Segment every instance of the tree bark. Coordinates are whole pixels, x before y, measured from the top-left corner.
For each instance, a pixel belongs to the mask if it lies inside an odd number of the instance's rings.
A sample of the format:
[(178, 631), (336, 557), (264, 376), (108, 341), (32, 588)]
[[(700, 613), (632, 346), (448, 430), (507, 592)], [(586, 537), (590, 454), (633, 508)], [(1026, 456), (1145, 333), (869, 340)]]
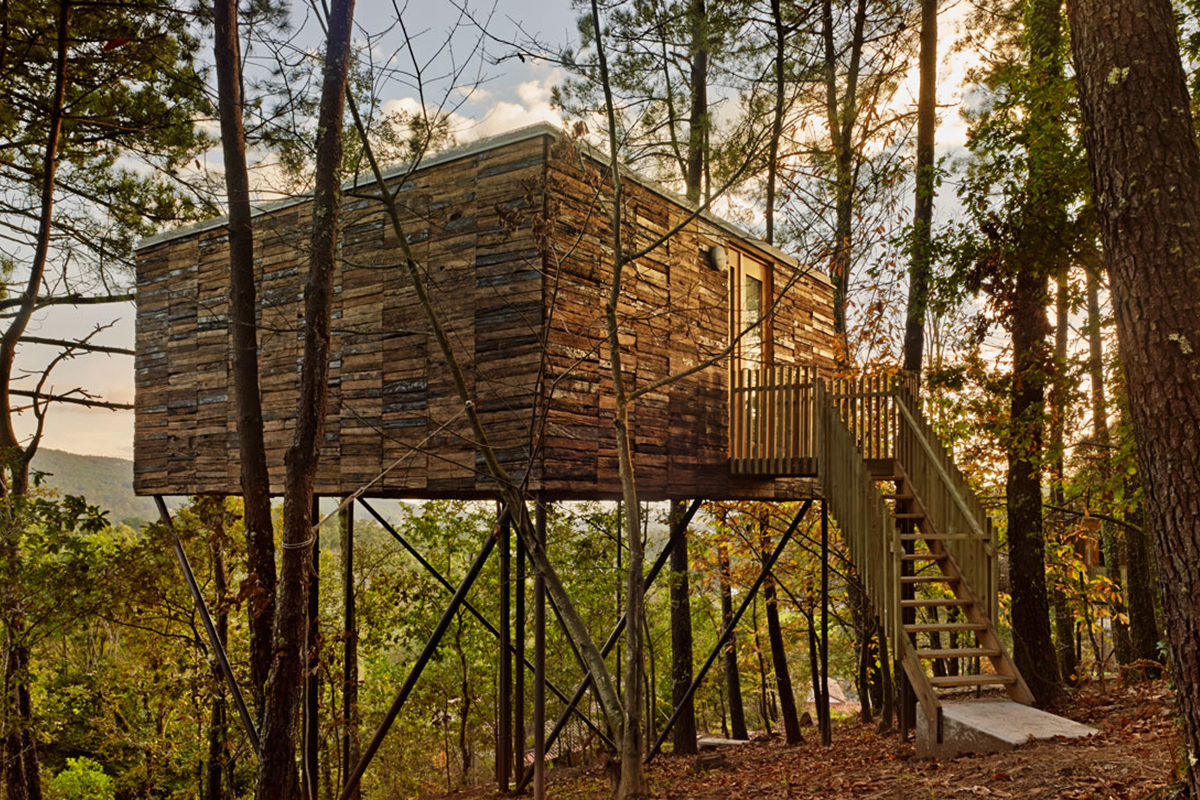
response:
[[(670, 589), (671, 611), (672, 667), (672, 706), (677, 707), (686, 699), (686, 707), (677, 720), (673, 730), (673, 752), (677, 755), (696, 755), (697, 750), (695, 709), (692, 698), (686, 696), (692, 680), (693, 664), (693, 641), (689, 593), (689, 567), (687, 533), (685, 529), (678, 538), (670, 556), (671, 576)], [(687, 506), (681, 501), (672, 501), (672, 525), (678, 524)]]
[(250, 638), (250, 691), (261, 721), (263, 710), (263, 688), (270, 669), (276, 581), (273, 525), (258, 376), (257, 307), (252, 216), (246, 149), (240, 49), (236, 0), (213, 0), (214, 50), (228, 216), (230, 291), (229, 320), (240, 467), (240, 479), (243, 497), (249, 595), (247, 606)]
[[(1095, 273), (1098, 264), (1086, 264), (1087, 330), (1089, 349), (1088, 367), (1091, 389), (1094, 449), (1099, 465), (1099, 473), (1105, 487), (1103, 494), (1106, 501), (1111, 501), (1113, 493), (1109, 484), (1111, 477), (1110, 439), (1108, 421), (1108, 408), (1104, 377), (1098, 278)], [(1118, 664), (1128, 664), (1132, 659), (1132, 646), (1128, 626), (1119, 616), (1126, 614), (1125, 592), (1121, 569), (1123, 529), (1111, 523), (1102, 520), (1100, 532), (1102, 549), (1109, 579), (1117, 590), (1112, 624), (1114, 653)], [(1063, 505), (1061, 495), (1056, 504)]]
[(916, 183), (912, 250), (910, 262), (910, 279), (903, 352), (904, 369), (915, 374), (921, 372), (924, 346), (924, 326), (929, 293), (929, 283), (932, 258), (932, 230), (935, 188), (936, 184), (935, 159), (937, 62), (937, 0), (921, 0), (921, 26), (919, 56), (919, 82), (916, 151)]
[[(772, 661), (787, 745), (796, 745), (803, 742), (780, 620), (775, 581), (773, 575), (769, 574), (762, 586), (767, 618), (768, 635), (771, 647)], [(760, 544), (765, 559), (769, 551), (768, 521), (764, 518), (760, 523)]]
[(774, 34), (774, 67), (775, 91), (772, 115), (772, 129), (768, 149), (765, 220), (765, 239), (770, 244), (775, 244), (776, 224), (776, 200), (778, 177), (778, 158), (784, 123), (786, 78), (786, 33), (783, 20), (781, 0), (771, 0), (772, 23)]
[[(15, 457), (11, 463), (11, 479), (7, 481), (0, 467), (0, 498), (24, 495), (28, 491), (29, 465), (39, 443), (36, 437), (28, 446), (22, 447), (13, 427), (10, 391), (17, 346), (35, 311), (51, 246), (55, 185), (63, 120), (69, 57), (70, 7), (69, 0), (60, 0), (56, 23), (56, 50), (53, 94), (49, 99), (49, 117), (45, 149), (43, 154), (36, 240), (28, 278), (15, 315), (0, 340), (0, 407), (3, 411), (3, 424), (0, 428), (0, 452)], [(38, 741), (33, 728), (34, 720), (29, 682), (30, 652), (25, 640), (26, 622), (22, 600), (11, 587), (0, 587), (0, 609), (5, 637), (3, 654), (4, 696), (1, 701), (0, 720), (4, 722), (3, 753), (3, 774), (6, 800), (41, 800), (42, 794)], [(9, 562), (8, 567), (15, 575), (21, 568), (19, 531), (6, 530), (0, 542), (0, 557)]]
[(1164, 619), (1183, 730), (1187, 782), (1192, 796), (1200, 796), (1200, 771), (1193, 766), (1200, 753), (1200, 504), (1200, 366), (1196, 349), (1200, 342), (1200, 162), (1171, 3), (1165, 0), (1068, 0), (1068, 9), (1084, 130), (1111, 289), (1150, 528), (1154, 533), (1161, 581)]
[(852, 138), (858, 115), (858, 84), (865, 33), (867, 0), (858, 0), (849, 47), (850, 53), (844, 93), (839, 98), (837, 82), (837, 52), (834, 42), (834, 28), (832, 0), (824, 0), (822, 8), (822, 31), (824, 44), (825, 96), (827, 120), (835, 167), (835, 223), (831, 262), (831, 275), (834, 285), (834, 330), (837, 341), (836, 356), (840, 364), (848, 364), (846, 315), (852, 254), (853, 217), (855, 201), (853, 161), (854, 151)]
[[(1055, 385), (1052, 400), (1052, 448), (1054, 452), (1054, 471), (1051, 493), (1052, 503), (1060, 508), (1065, 506), (1065, 446), (1064, 435), (1068, 386), (1069, 300), (1067, 276), (1065, 272), (1059, 276), (1056, 300), (1055, 351)], [(1064, 593), (1056, 586), (1050, 591), (1053, 604), (1057, 659), (1061, 677), (1070, 685), (1074, 684), (1078, 670), (1074, 644), (1075, 636), (1074, 621)]]
[[(741, 740), (748, 739), (740, 681), (736, 643), (736, 633), (732, 633), (726, 646), (724, 656), (724, 667), (728, 697), (731, 738)], [(731, 586), (731, 568), (727, 547), (721, 543), (718, 548), (722, 617), (722, 627), (728, 626), (733, 617), (733, 606)]]
[(1010, 319), (1012, 334), (1013, 362), (1008, 449), (1007, 505), (1014, 660), (1040, 707), (1056, 705), (1063, 689), (1051, 633), (1044, 546), (1042, 479), (1044, 439), (1045, 387), (1050, 359), (1046, 340), (1050, 330), (1045, 310), (1049, 303), (1049, 277), (1057, 272), (1056, 251), (1050, 246), (1065, 226), (1065, 209), (1058, 194), (1038, 167), (1054, 158), (1056, 143), (1043, 141), (1039, 136), (1059, 130), (1046, 94), (1053, 90), (1062, 70), (1058, 58), (1062, 33), (1060, 0), (1030, 0), (1027, 15), (1027, 36), (1030, 43), (1030, 79), (1033, 95), (1027, 124), (1033, 139), (1030, 145), (1030, 173), (1026, 181), (1030, 220), (1017, 249)]
[(285, 456), (283, 555), (273, 632), (273, 660), (266, 688), (256, 792), (258, 797), (277, 797), (287, 800), (302, 797), (295, 765), (297, 709), (302, 690), (307, 622), (307, 588), (314, 535), (312, 514), (314, 486), (322, 442), (327, 402), (331, 315), (341, 201), (342, 123), (349, 72), (354, 0), (333, 0), (329, 14), (325, 64), (318, 121), (308, 280), (305, 293), (304, 344), (300, 391), (293, 441)]
[(708, 102), (707, 97), (708, 66), (710, 49), (707, 10), (705, 0), (689, 0), (688, 16), (691, 27), (690, 70), (691, 106), (690, 111), (686, 177), (686, 198), (693, 203), (700, 201), (707, 158)]

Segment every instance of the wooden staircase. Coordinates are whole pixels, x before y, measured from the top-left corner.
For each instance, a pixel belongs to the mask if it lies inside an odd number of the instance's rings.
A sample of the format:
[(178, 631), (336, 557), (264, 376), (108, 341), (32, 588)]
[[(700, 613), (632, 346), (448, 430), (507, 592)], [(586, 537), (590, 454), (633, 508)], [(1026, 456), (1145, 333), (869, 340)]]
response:
[(994, 535), (987, 515), (939, 439), (920, 414), (915, 388), (909, 380), (890, 380), (868, 400), (876, 409), (865, 425), (853, 409), (863, 403), (833, 392), (819, 379), (814, 385), (814, 422), (816, 461), (824, 495), (839, 526), (872, 607), (887, 628), (896, 662), (902, 665), (937, 743), (942, 741), (942, 700), (952, 694), (994, 686), (1003, 687), (1012, 700), (1028, 705), (1034, 700), (996, 631), (998, 568)]
[[(970, 542), (971, 534), (941, 532), (927, 513), (915, 486), (897, 458), (892, 476), (875, 477), (884, 490), (883, 498), (890, 503), (891, 514), (902, 549), (900, 574), (903, 645), (912, 650), (930, 687), (941, 697), (944, 693), (987, 686), (1003, 686), (1013, 701), (1030, 704), (1033, 698), (999, 637), (986, 609), (976, 598), (946, 546), (948, 542)], [(950, 647), (942, 647), (943, 634), (950, 639)], [(961, 646), (964, 637), (969, 646)]]

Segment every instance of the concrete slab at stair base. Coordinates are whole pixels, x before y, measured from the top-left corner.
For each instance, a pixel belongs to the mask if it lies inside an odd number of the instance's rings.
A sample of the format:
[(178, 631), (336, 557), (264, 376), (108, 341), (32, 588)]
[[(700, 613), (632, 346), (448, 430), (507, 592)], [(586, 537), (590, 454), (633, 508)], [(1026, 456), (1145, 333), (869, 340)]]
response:
[(943, 743), (936, 743), (936, 733), (926, 722), (921, 705), (917, 705), (916, 757), (944, 759), (968, 753), (981, 754), (1004, 752), (1031, 741), (1050, 739), (1060, 736), (1067, 738), (1081, 738), (1097, 733), (1096, 729), (1059, 716), (1008, 700), (998, 698), (943, 701)]

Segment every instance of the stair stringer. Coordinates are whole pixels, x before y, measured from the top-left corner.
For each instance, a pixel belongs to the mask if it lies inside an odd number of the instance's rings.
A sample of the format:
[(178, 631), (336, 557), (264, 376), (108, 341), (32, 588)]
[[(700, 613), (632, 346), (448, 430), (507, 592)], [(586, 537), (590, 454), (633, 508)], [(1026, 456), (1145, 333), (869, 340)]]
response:
[[(1032, 706), (1034, 698), (989, 616), (983, 609), (987, 607), (960, 569), (953, 555), (946, 546), (944, 539), (930, 538), (925, 540), (930, 551), (946, 556), (938, 564), (944, 576), (955, 579), (951, 582), (951, 588), (956, 598), (964, 602), (962, 609), (969, 622), (985, 625), (985, 629), (976, 633), (983, 648), (996, 651), (998, 655), (988, 657), (997, 674), (1015, 678), (1017, 682), (1004, 686), (1011, 700)], [(904, 494), (912, 496), (908, 502), (921, 509), (921, 517), (915, 520), (920, 533), (935, 537), (946, 534), (927, 513), (920, 495), (898, 459), (895, 464), (895, 473)]]
[(940, 699), (916, 656), (912, 643), (902, 626), (900, 573), (902, 549), (896, 528), (883, 497), (875, 486), (871, 473), (853, 435), (841, 419), (822, 381), (817, 381), (815, 411), (818, 475), (830, 512), (837, 522), (865, 591), (891, 638), (895, 663), (902, 665), (927, 720), (936, 721), (933, 729), (938, 743), (942, 742), (942, 713)]

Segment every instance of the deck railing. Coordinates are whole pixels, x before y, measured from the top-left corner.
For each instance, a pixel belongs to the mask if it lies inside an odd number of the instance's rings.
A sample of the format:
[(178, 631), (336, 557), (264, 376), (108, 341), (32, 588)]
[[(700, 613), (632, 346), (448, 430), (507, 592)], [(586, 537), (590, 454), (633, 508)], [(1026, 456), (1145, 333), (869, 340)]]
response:
[(862, 585), (891, 642), (895, 657), (903, 664), (928, 720), (939, 720), (940, 706), (936, 693), (918, 662), (908, 636), (903, 629), (901, 583), (901, 557), (904, 552), (894, 520), (875, 482), (853, 428), (842, 415), (844, 397), (839, 398), (821, 383), (815, 390), (815, 411), (819, 444), (818, 464), (824, 496), (849, 551)]
[[(819, 379), (814, 366), (783, 366), (764, 366), (737, 370), (732, 377), (730, 435), (731, 470), (734, 474), (773, 476), (816, 476), (816, 438), (814, 424), (814, 387)], [(915, 397), (915, 385), (911, 376), (879, 374), (827, 381), (830, 402), (852, 435), (863, 457), (876, 464), (895, 458), (900, 419), (896, 404), (897, 392), (909, 392)]]

